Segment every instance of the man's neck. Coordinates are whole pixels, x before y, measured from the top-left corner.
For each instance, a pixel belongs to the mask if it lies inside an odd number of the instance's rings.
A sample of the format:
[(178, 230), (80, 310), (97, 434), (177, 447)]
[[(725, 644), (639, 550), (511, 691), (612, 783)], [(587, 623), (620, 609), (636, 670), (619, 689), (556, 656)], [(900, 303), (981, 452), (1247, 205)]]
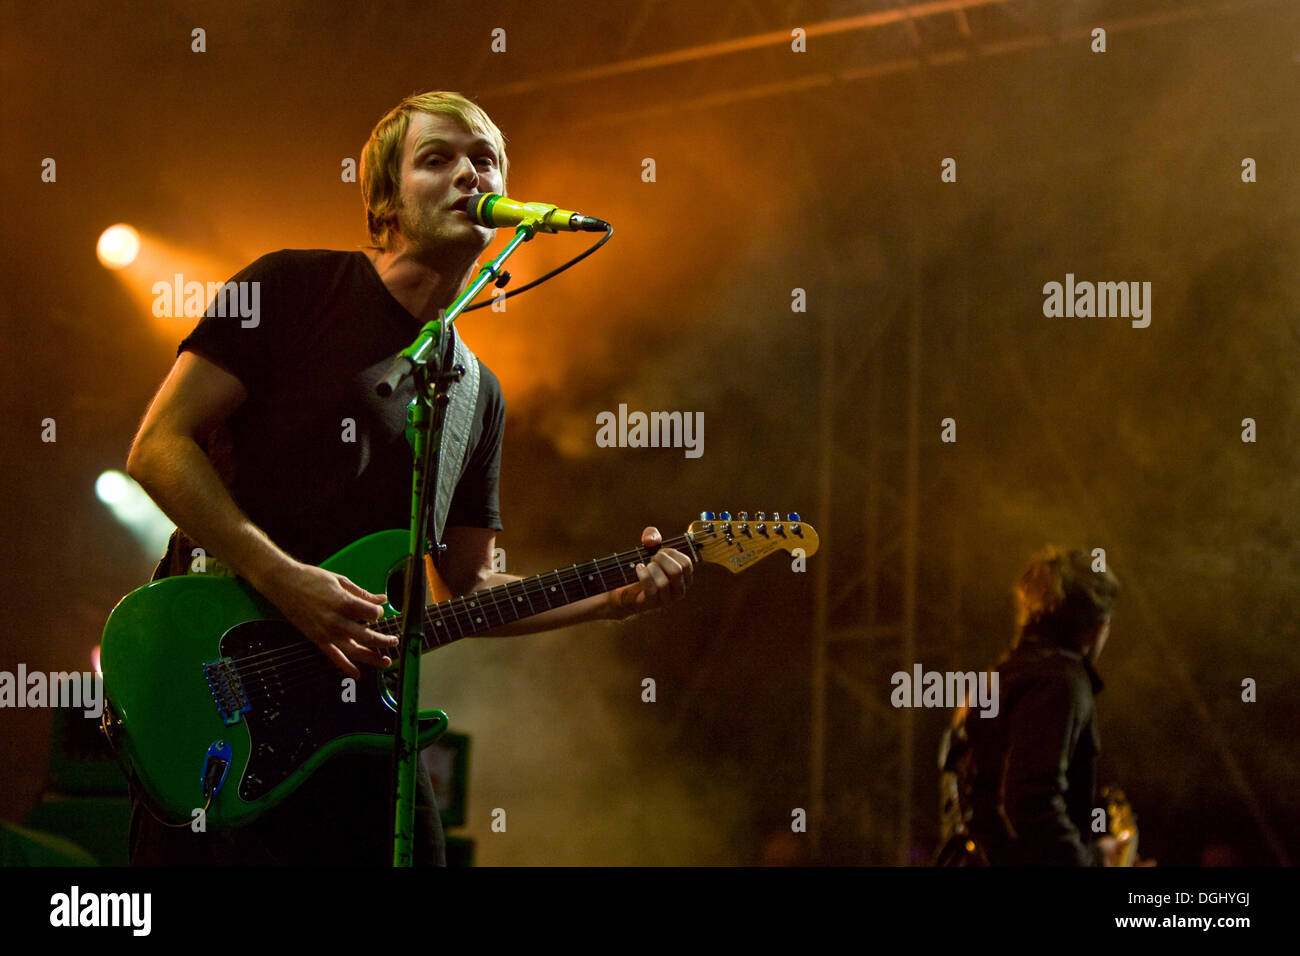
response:
[(435, 268), (422, 261), (418, 261), (405, 249), (396, 248), (385, 251), (367, 253), (381, 280), (395, 299), (414, 317), (424, 323), (437, 318), (439, 310), (446, 308), (463, 288), (474, 264), (474, 257), (462, 263), (460, 257), (448, 256), (441, 268)]

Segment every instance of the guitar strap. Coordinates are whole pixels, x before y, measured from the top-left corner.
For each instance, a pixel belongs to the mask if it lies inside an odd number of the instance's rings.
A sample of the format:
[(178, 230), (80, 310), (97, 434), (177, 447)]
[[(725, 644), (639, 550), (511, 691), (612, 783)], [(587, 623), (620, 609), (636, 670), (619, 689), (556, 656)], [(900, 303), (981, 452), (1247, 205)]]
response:
[(445, 415), (441, 439), (437, 487), (434, 500), (432, 532), (437, 541), (441, 544), (453, 494), (466, 463), (474, 420), (480, 383), (480, 371), (478, 359), (452, 327), (454, 350), (452, 365), (461, 365), (466, 371), (461, 380), (449, 388), (449, 404)]
[[(456, 333), (453, 326), (453, 365), (461, 365), (466, 371), (460, 382), (451, 387), (440, 447), (440, 465), (432, 515), (437, 540), (441, 542), (454, 491), (467, 461), (480, 384), (480, 366), (476, 356)], [(235, 573), (214, 556), (206, 556), (201, 572), (191, 561), (190, 551), (196, 544), (177, 528), (170, 537), (166, 551), (150, 579), (156, 581), (169, 576), (190, 573), (204, 573), (215, 576), (235, 577)]]

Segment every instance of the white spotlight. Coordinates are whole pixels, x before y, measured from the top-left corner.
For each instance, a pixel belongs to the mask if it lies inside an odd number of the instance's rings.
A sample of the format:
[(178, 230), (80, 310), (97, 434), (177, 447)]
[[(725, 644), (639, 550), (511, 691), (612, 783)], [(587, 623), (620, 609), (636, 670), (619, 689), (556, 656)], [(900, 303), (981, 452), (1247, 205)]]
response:
[(140, 242), (138, 232), (128, 225), (119, 223), (109, 227), (100, 236), (97, 246), (97, 254), (101, 264), (110, 269), (121, 269), (133, 262), (139, 252)]

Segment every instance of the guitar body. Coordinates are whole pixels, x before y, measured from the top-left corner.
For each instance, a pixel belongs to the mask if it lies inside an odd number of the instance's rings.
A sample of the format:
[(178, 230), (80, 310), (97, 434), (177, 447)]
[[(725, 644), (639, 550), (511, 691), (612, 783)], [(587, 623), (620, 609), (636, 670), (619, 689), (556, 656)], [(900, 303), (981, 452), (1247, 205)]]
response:
[[(263, 597), (241, 579), (189, 574), (153, 582), (125, 596), (109, 616), (100, 647), (106, 700), (104, 727), (127, 771), (149, 797), (159, 816), (173, 823), (191, 822), (207, 804), (204, 825), (216, 829), (247, 824), (291, 794), (325, 761), (345, 750), (391, 754), (397, 711), (387, 683), (396, 673), (364, 669), (355, 687)], [(643, 547), (453, 597), (426, 558), (427, 590), (422, 652), (637, 582), (637, 564), (652, 560), (653, 551)], [(706, 513), (681, 537), (660, 545), (683, 548), (693, 562), (709, 562), (739, 573), (777, 551), (816, 554), (819, 535), (795, 513), (750, 516)], [(401, 594), (408, 543), (407, 531), (374, 533), (343, 549), (321, 565), (373, 593)], [(419, 746), (425, 746), (446, 729), (447, 717), (440, 710), (419, 713)], [(385, 634), (398, 633), (397, 610), (386, 604), (384, 617), (371, 628)]]
[[(380, 673), (365, 668), (351, 693), (345, 687), (343, 674), (243, 579), (188, 575), (154, 581), (126, 596), (112, 612), (102, 638), (101, 659), (112, 737), (128, 773), (148, 792), (159, 815), (173, 823), (190, 821), (205, 804), (203, 781), (206, 767), (210, 781), (224, 772), (226, 778), (205, 812), (205, 825), (216, 829), (246, 824), (291, 794), (322, 763), (342, 751), (392, 752), (395, 712)], [(406, 559), (407, 533), (396, 530), (373, 534), (346, 547), (321, 565), (376, 593), (390, 593), (389, 575), (400, 574)], [(420, 745), (425, 745), (446, 729), (446, 715), (421, 720)], [(385, 618), (398, 613), (388, 604)]]

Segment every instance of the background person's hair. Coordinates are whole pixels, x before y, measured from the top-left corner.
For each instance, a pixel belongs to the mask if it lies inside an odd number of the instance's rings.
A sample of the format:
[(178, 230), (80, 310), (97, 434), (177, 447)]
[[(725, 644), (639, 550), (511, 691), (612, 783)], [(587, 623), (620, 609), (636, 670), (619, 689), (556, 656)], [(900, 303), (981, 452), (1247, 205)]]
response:
[(484, 111), (470, 100), (455, 92), (434, 91), (408, 96), (377, 123), (362, 151), (360, 166), (361, 189), (372, 247), (386, 252), (391, 242), (392, 225), (384, 220), (398, 209), (403, 146), (409, 129), (411, 114), (418, 112), (454, 117), (466, 132), (479, 134), (492, 141), (496, 150), (504, 195), (506, 188), (508, 165), (504, 136)]
[(1080, 651), (1083, 640), (1110, 615), (1119, 587), (1118, 579), (1109, 571), (1092, 571), (1092, 557), (1088, 552), (1077, 550), (1066, 552), (1050, 545), (1034, 557), (1019, 578), (1015, 589), (1018, 608), (1017, 644), (1025, 634), (1034, 634), (1060, 646)]

